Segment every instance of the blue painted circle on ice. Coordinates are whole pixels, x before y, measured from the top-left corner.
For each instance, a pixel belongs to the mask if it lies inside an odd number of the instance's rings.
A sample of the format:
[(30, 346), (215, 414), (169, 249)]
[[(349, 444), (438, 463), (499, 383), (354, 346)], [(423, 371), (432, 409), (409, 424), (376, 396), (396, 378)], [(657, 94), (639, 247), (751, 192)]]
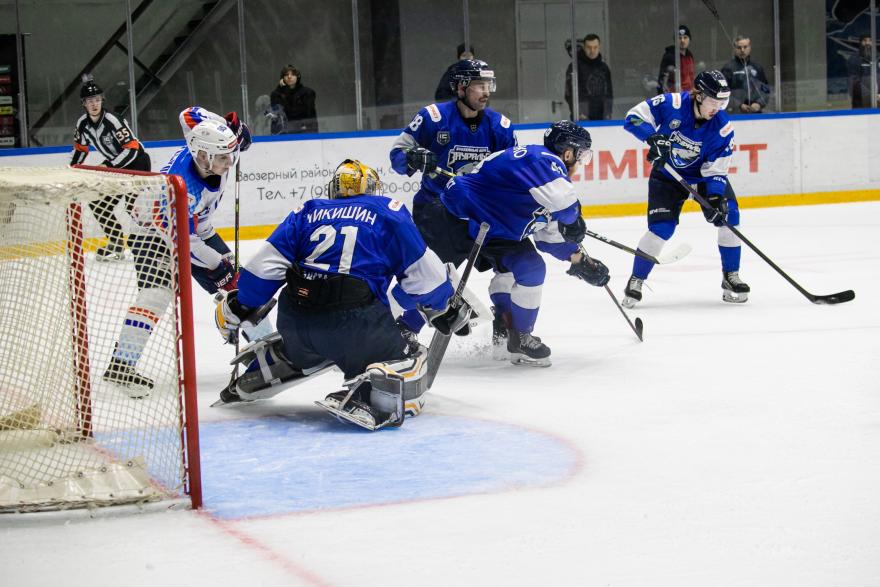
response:
[(573, 449), (555, 437), (531, 430), (496, 422), (425, 414), (399, 428), (372, 433), (328, 418), (323, 414), (203, 423), (200, 427), (204, 500), (207, 510), (219, 518), (228, 519), (381, 504), (491, 492), (549, 484), (563, 479), (575, 468), (578, 456)]

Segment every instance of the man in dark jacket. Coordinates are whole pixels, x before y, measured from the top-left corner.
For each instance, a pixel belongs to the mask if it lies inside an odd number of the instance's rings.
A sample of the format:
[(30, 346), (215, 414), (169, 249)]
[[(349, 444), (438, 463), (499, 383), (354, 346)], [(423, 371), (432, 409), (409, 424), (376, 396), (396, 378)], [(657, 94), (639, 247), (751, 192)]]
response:
[(749, 113), (760, 113), (767, 106), (769, 99), (769, 83), (763, 68), (761, 65), (751, 60), (751, 43), (749, 37), (740, 35), (735, 38), (734, 43), (735, 56), (721, 70), (731, 89), (731, 96), (727, 111), (734, 114)]
[(452, 72), (458, 62), (462, 60), (474, 59), (474, 49), (472, 45), (468, 51), (463, 43), (457, 46), (458, 61), (449, 66), (441, 78), (435, 91), (435, 102), (440, 102), (457, 99), (457, 91), (453, 91), (452, 80)]
[(318, 133), (318, 124), (315, 106), (316, 95), (313, 90), (302, 85), (302, 78), (298, 69), (288, 63), (281, 71), (281, 78), (277, 87), (272, 92), (270, 98), (272, 106), (278, 105), (284, 110), (287, 120), (284, 130), (279, 134), (304, 133)]
[[(694, 57), (689, 48), (691, 37), (689, 28), (685, 25), (679, 25), (679, 43), (681, 75), (681, 91), (689, 91), (694, 88), (693, 83), (695, 75), (695, 62)], [(667, 46), (661, 61), (658, 78), (658, 94), (677, 92), (675, 73), (675, 57), (674, 46)]]
[[(600, 52), (600, 38), (595, 34), (587, 34), (577, 52), (578, 76), (578, 92), (579, 120), (606, 120), (611, 118), (613, 105), (613, 94), (611, 74), (610, 69), (604, 61)], [(566, 72), (566, 80), (565, 99), (569, 106), (571, 119), (574, 120), (572, 97), (572, 67), (570, 63)]]
[[(863, 35), (860, 39), (859, 52), (851, 56), (848, 61), (848, 67), (850, 83), (850, 89), (852, 100), (852, 108), (871, 108), (871, 39), (870, 35)], [(880, 68), (878, 68), (878, 79), (880, 79)]]

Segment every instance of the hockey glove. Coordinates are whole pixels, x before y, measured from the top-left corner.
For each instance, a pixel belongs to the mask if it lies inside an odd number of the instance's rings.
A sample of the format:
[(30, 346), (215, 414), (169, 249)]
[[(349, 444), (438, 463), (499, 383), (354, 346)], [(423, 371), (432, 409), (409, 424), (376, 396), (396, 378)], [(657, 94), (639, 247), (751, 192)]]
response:
[(227, 292), (219, 292), (215, 298), (217, 304), (215, 310), (215, 324), (225, 342), (235, 344), (238, 340), (239, 329), (241, 325), (241, 319), (238, 313), (245, 314), (244, 310), (237, 300), (237, 290)]
[(648, 137), (646, 142), (649, 146), (649, 150), (647, 156), (647, 160), (655, 167), (660, 167), (666, 163), (671, 155), (672, 148), (672, 144), (670, 140), (667, 136), (660, 133), (656, 133)]
[(233, 111), (228, 113), (224, 117), (229, 127), (235, 134), (238, 140), (239, 150), (242, 152), (247, 151), (252, 142), (250, 131), (246, 124), (241, 123), (236, 112)]
[(231, 291), (237, 289), (237, 282), (239, 277), (239, 273), (235, 269), (230, 258), (224, 257), (219, 265), (206, 276), (214, 283), (215, 287), (219, 290)]
[(701, 209), (707, 221), (718, 227), (724, 226), (724, 220), (727, 220), (728, 206), (727, 199), (722, 195), (709, 195), (704, 197), (711, 207)]
[(564, 224), (559, 221), (559, 229), (562, 236), (567, 242), (580, 243), (586, 237), (586, 226), (583, 217), (578, 216), (574, 223), (570, 224)]
[(406, 150), (407, 167), (411, 174), (420, 171), (424, 173), (433, 173), (437, 166), (438, 160), (437, 156), (431, 151), (422, 147)]
[(583, 280), (592, 285), (599, 287), (605, 286), (610, 279), (609, 270), (600, 260), (589, 258), (585, 254), (578, 263), (573, 262), (566, 273)]
[(469, 322), (471, 313), (471, 307), (463, 299), (461, 305), (457, 306), (449, 305), (442, 311), (426, 308), (422, 308), (432, 326), (444, 335), (449, 335), (453, 333), (464, 336), (470, 333), (470, 326)]

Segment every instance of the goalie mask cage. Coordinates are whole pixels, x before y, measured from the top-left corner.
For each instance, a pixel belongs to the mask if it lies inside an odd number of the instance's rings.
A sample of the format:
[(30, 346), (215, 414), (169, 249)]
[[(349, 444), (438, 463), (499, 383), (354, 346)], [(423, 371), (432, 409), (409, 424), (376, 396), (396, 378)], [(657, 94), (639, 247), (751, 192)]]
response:
[[(165, 500), (189, 501), (196, 509), (201, 503), (188, 226), (188, 205), (185, 185), (180, 177), (85, 166), (74, 168), (0, 168), (0, 512), (64, 509)], [(126, 251), (124, 260), (100, 261), (94, 251), (108, 242), (90, 208), (98, 202), (115, 202), (122, 213), (131, 201), (130, 217), (121, 213), (130, 245), (139, 234), (159, 244), (157, 271), (136, 271), (133, 250)], [(124, 327), (148, 334), (135, 362), (136, 373), (150, 379), (152, 386), (133, 390), (129, 382), (106, 377)], [(143, 322), (131, 317), (147, 311), (136, 304), (148, 287), (169, 302)]]

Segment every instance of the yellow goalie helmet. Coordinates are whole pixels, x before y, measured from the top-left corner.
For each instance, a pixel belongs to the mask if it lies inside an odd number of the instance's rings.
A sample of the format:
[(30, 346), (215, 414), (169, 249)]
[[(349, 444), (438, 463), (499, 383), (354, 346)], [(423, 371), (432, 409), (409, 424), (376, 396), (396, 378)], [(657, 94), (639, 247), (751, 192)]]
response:
[(359, 195), (382, 195), (382, 184), (377, 172), (373, 169), (356, 160), (346, 159), (336, 169), (333, 177), (328, 184), (327, 188), (328, 198), (333, 199), (351, 197)]

